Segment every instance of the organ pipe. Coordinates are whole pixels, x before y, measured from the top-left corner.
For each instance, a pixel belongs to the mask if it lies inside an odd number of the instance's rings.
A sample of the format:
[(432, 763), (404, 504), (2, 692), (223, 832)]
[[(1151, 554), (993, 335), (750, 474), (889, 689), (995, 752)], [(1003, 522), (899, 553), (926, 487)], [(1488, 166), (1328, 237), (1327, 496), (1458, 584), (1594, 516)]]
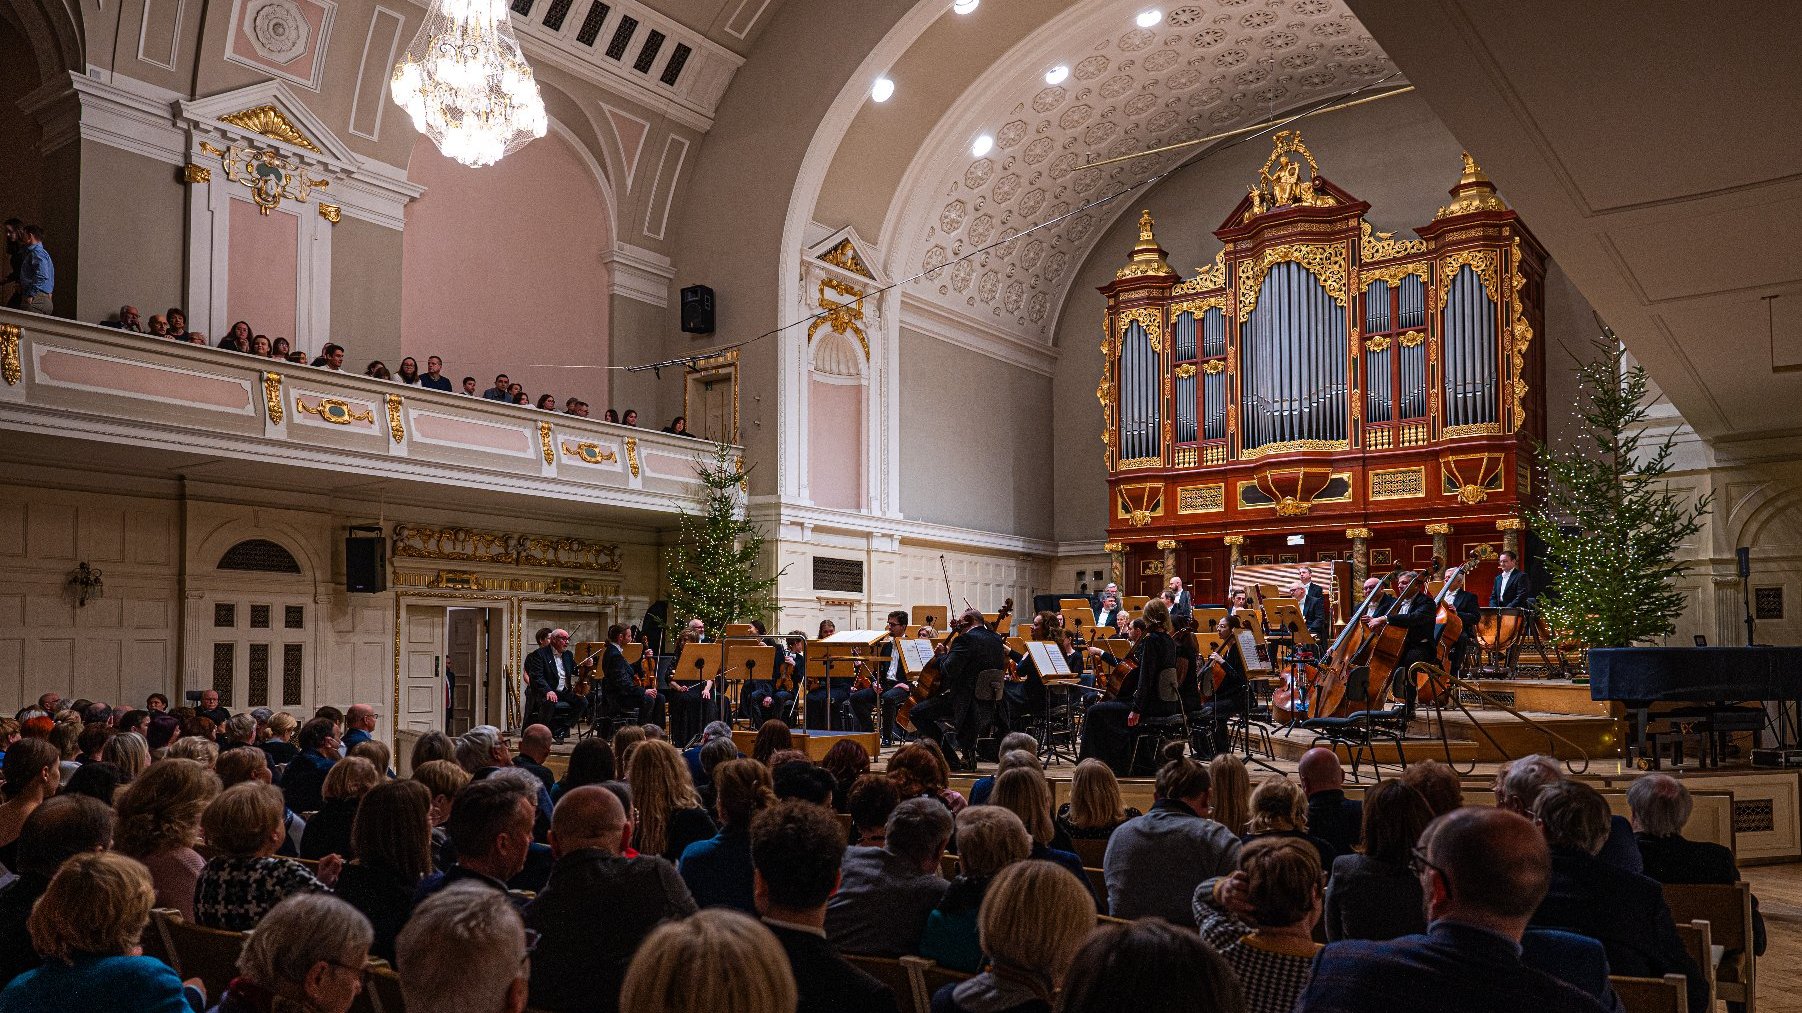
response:
[(1344, 440), (1346, 431), (1346, 365), (1347, 329), (1344, 311), (1311, 272), (1300, 264), (1285, 261), (1272, 266), (1261, 283), (1259, 300), (1241, 331), (1240, 363), (1246, 392), (1241, 404), (1246, 449), (1304, 440)]

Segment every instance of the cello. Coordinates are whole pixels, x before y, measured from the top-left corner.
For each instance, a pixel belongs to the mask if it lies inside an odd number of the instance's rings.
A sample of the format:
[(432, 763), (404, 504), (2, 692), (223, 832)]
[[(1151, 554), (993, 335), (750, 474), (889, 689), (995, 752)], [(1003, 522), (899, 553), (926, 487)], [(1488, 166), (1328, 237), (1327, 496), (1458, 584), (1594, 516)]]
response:
[[(1402, 570), (1396, 569), (1383, 578), (1364, 598), (1328, 649), (1319, 666), (1319, 672), (1306, 704), (1310, 717), (1339, 717), (1361, 707), (1369, 692), (1370, 654), (1379, 636), (1362, 621), (1380, 593), (1395, 582)], [(1347, 708), (1348, 696), (1355, 689), (1357, 706)]]
[[(1479, 549), (1472, 551), (1466, 561), (1458, 567), (1455, 576), (1446, 579), (1436, 599), (1436, 634), (1435, 649), (1443, 656), (1448, 656), (1451, 649), (1461, 637), (1464, 629), (1463, 619), (1450, 604), (1455, 589), (1483, 558)], [(1432, 704), (1443, 700), (1453, 687), (1452, 673), (1443, 672), (1435, 673), (1422, 672), (1416, 675), (1416, 701), (1422, 704)]]

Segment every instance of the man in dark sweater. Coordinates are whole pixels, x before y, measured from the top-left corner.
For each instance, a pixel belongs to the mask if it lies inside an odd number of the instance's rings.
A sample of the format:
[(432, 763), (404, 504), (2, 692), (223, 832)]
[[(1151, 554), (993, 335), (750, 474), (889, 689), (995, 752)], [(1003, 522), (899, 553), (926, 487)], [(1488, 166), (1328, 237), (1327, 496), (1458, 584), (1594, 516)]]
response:
[(802, 801), (787, 801), (763, 810), (751, 822), (755, 901), (758, 912), (787, 953), (798, 989), (797, 1013), (900, 1013), (893, 990), (844, 960), (827, 938), (824, 927), (828, 900), (838, 887), (846, 836), (831, 810)]
[(84, 852), (109, 850), (113, 835), (113, 812), (101, 802), (82, 795), (62, 795), (47, 800), (28, 816), (22, 828), (17, 853), (18, 877), (0, 892), (0, 989), (17, 976), (41, 964), (41, 958), (33, 947), (27, 925), (31, 910), (63, 863), (72, 856)]
[(1361, 801), (1346, 799), (1343, 789), (1344, 772), (1337, 754), (1331, 749), (1316, 747), (1305, 752), (1298, 765), (1298, 773), (1302, 788), (1307, 795), (1308, 832), (1332, 845), (1338, 855), (1352, 855), (1361, 839), (1362, 805)]
[(615, 794), (595, 784), (575, 789), (561, 797), (551, 825), (550, 844), (556, 860), (546, 887), (525, 910), (526, 927), (540, 934), (532, 962), (528, 1006), (547, 1011), (617, 1011), (623, 978), (639, 943), (661, 922), (694, 914), (697, 904), (672, 865), (661, 857), (641, 855), (630, 858), (622, 856), (634, 828)]

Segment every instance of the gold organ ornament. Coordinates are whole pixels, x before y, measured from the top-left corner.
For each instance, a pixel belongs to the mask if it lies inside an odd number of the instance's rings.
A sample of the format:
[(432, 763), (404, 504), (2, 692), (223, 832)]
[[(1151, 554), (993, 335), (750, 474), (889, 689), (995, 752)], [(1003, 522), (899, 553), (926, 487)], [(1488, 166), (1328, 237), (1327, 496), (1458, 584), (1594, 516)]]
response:
[(272, 425), (279, 425), (283, 422), (284, 412), (281, 393), (282, 389), (282, 376), (272, 371), (263, 372), (262, 379), (266, 410), (269, 421)]
[(1142, 210), (1139, 222), (1139, 239), (1131, 253), (1128, 263), (1116, 272), (1116, 280), (1150, 276), (1174, 276), (1176, 272), (1167, 263), (1164, 252), (1157, 244), (1154, 235), (1154, 223), (1149, 210)]
[(396, 444), (404, 443), (405, 431), (402, 406), (403, 402), (400, 394), (387, 394), (386, 399), (386, 410), (392, 441)]
[(640, 464), (637, 451), (637, 439), (633, 437), (626, 437), (625, 445), (631, 477), (637, 478), (640, 474)]

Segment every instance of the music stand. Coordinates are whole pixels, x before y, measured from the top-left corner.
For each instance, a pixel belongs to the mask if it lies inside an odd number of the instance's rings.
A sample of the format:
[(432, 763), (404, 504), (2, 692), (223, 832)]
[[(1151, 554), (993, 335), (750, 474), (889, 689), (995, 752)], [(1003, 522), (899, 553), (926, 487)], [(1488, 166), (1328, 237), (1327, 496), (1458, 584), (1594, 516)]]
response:
[(724, 644), (724, 664), (720, 673), (727, 686), (726, 692), (721, 693), (721, 720), (730, 720), (725, 715), (725, 697), (730, 691), (732, 684), (736, 684), (738, 692), (734, 702), (735, 708), (742, 705), (742, 695), (748, 682), (763, 679), (773, 682), (776, 676), (776, 648), (755, 641)]
[[(724, 645), (717, 643), (704, 643), (684, 642), (670, 674), (671, 682), (685, 680), (709, 685), (720, 675), (724, 657)], [(703, 699), (715, 695), (715, 689), (703, 689)], [(666, 715), (673, 721), (674, 713)]]
[(928, 625), (937, 630), (947, 629), (950, 611), (947, 605), (942, 604), (917, 604), (911, 607), (910, 614), (910, 625), (915, 626)]
[[(831, 680), (835, 675), (833, 667), (838, 665), (850, 670), (859, 661), (868, 659), (875, 645), (888, 637), (886, 630), (849, 630), (837, 632), (827, 638), (813, 642), (816, 648), (815, 656), (821, 660), (827, 711), (824, 731), (832, 731), (832, 715)], [(844, 679), (850, 677), (842, 672), (835, 676)]]

